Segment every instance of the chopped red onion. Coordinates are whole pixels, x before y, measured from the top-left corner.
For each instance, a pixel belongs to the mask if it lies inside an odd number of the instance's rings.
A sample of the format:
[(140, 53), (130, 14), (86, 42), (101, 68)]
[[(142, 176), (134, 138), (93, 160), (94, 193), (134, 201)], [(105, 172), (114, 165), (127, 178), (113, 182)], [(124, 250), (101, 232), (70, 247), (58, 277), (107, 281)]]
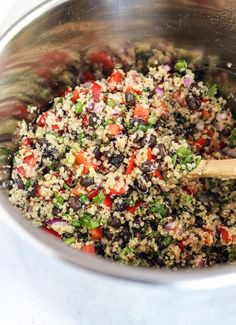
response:
[(62, 234), (68, 232), (68, 233), (72, 233), (74, 232), (74, 228), (73, 226), (68, 224), (67, 222), (60, 218), (52, 218), (46, 222), (49, 227), (56, 232), (61, 235)]
[(169, 72), (171, 69), (171, 67), (167, 64), (165, 64), (164, 67), (167, 72)]
[(92, 112), (94, 109), (95, 104), (93, 100), (90, 100), (88, 103), (87, 110), (90, 112)]
[(102, 103), (97, 103), (94, 105), (93, 112), (97, 113), (101, 113), (103, 110), (105, 105)]
[(155, 92), (158, 96), (163, 97), (164, 93), (165, 93), (164, 89), (160, 87), (156, 87), (154, 91), (155, 91)]
[(174, 227), (176, 227), (178, 222), (176, 221), (172, 221), (174, 222), (169, 223), (163, 227), (167, 230), (172, 230), (176, 228)]
[(187, 88), (189, 88), (193, 81), (194, 80), (190, 77), (184, 77), (183, 82), (184, 86)]

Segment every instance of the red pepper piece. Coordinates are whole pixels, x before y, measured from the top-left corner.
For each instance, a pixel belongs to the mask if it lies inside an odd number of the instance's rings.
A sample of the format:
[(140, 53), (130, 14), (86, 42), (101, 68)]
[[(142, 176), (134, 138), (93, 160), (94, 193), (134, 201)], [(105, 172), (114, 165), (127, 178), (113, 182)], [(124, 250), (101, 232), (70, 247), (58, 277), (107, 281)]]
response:
[(96, 255), (95, 248), (93, 244), (88, 244), (90, 245), (84, 245), (81, 249), (82, 252), (92, 255)]
[(102, 231), (100, 227), (93, 229), (90, 231), (91, 238), (94, 240), (101, 240), (102, 238)]
[(110, 195), (106, 195), (106, 196), (103, 202), (104, 205), (111, 208), (113, 203), (112, 199), (111, 199)]
[(92, 84), (92, 92), (93, 98), (95, 102), (98, 102), (101, 94), (101, 86), (95, 82)]
[(87, 195), (89, 200), (91, 201), (94, 197), (98, 195), (99, 191), (99, 189), (93, 189), (95, 190), (91, 190), (88, 194), (89, 195)]
[(128, 207), (128, 211), (133, 214), (134, 214), (137, 209), (142, 205), (142, 202), (139, 201), (134, 204), (136, 205), (130, 206)]
[(44, 226), (39, 229), (41, 229), (45, 232), (53, 236), (58, 239), (59, 238), (61, 238), (59, 234), (53, 230), (48, 228)]

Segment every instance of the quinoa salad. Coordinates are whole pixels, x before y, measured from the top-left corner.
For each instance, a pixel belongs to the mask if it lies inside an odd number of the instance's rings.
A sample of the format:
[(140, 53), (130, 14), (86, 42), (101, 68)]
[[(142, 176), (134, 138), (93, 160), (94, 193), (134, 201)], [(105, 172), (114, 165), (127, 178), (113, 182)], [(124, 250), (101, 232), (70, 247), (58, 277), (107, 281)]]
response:
[[(204, 267), (236, 260), (236, 180), (193, 178), (188, 174), (196, 168), (201, 159), (224, 159), (236, 157), (236, 125), (226, 101), (220, 94), (215, 84), (207, 85), (197, 78), (189, 60), (185, 57), (172, 59), (173, 65), (165, 63), (165, 52), (152, 51), (147, 60), (143, 60), (141, 55), (137, 57), (135, 62), (129, 62), (129, 49), (119, 65), (108, 53), (96, 51), (88, 54), (86, 58), (88, 67), (75, 88), (68, 87), (60, 97), (56, 97), (48, 110), (40, 114), (31, 122), (21, 121), (17, 131), (20, 138), (18, 148), (14, 155), (10, 191), (10, 200), (32, 224), (51, 234), (74, 248), (93, 255), (99, 255), (118, 262), (138, 266), (159, 268)], [(32, 113), (37, 111), (37, 107), (29, 107)]]

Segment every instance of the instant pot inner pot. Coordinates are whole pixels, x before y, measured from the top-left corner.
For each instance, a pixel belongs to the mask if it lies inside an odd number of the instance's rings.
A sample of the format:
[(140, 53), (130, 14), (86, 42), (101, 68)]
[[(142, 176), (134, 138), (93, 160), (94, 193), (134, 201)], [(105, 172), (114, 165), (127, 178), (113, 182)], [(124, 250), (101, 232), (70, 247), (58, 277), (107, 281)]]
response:
[(27, 111), (27, 105), (36, 105), (42, 112), (50, 107), (50, 101), (57, 96), (69, 85), (75, 85), (84, 66), (84, 56), (87, 51), (93, 48), (105, 49), (108, 45), (112, 47), (129, 42), (154, 42), (158, 48), (159, 42), (169, 42), (177, 47), (201, 52), (203, 57), (198, 64), (198, 71), (202, 77), (223, 84), (223, 91), (228, 98), (234, 114), (236, 105), (233, 94), (235, 93), (236, 13), (236, 2), (232, 0), (226, 3), (220, 0), (198, 1), (137, 0), (133, 1), (119, 0), (75, 0), (73, 1), (50, 1), (43, 5), (19, 22), (2, 39), (0, 45), (0, 172), (1, 182), (8, 180), (11, 162), (7, 154), (13, 152), (17, 142), (14, 132), (18, 121), (22, 119), (31, 120), (35, 117)]

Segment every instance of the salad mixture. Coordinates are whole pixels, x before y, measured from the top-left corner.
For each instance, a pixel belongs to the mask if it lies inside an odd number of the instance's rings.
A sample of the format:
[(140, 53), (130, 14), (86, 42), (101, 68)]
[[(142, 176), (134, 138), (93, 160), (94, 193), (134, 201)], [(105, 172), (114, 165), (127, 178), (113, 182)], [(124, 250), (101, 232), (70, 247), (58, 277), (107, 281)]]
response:
[[(14, 156), (11, 179), (10, 200), (33, 224), (61, 239), (68, 245), (87, 253), (99, 255), (122, 263), (148, 267), (176, 268), (188, 266), (193, 267), (205, 267), (217, 263), (234, 261), (236, 257), (236, 181), (213, 179), (193, 179), (188, 175), (198, 164), (201, 159), (223, 159), (236, 156), (236, 130), (234, 121), (226, 101), (219, 94), (216, 85), (206, 85), (198, 79), (186, 60), (173, 58), (166, 63), (166, 53), (153, 49), (148, 55), (137, 49), (135, 63), (129, 63), (129, 49), (125, 58), (119, 57), (123, 64), (114, 64), (115, 59), (105, 52), (94, 51), (87, 55), (88, 68), (81, 76), (79, 85), (72, 89), (68, 87), (62, 96), (55, 98), (52, 106), (47, 111), (42, 113), (31, 123), (21, 122), (18, 129), (20, 137), (19, 147)], [(29, 107), (32, 112), (38, 108)]]

